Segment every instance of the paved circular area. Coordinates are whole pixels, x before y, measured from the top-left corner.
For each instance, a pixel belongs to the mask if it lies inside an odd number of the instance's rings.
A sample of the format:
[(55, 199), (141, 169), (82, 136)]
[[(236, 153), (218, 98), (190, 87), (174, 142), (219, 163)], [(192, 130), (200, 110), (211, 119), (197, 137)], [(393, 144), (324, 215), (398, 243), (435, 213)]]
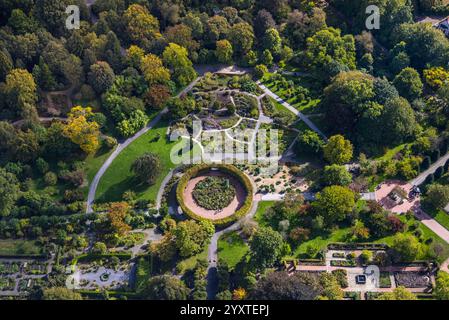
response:
[[(237, 210), (241, 208), (245, 200), (247, 193), (242, 184), (238, 180), (231, 176), (219, 171), (210, 171), (210, 172), (202, 174), (190, 180), (187, 185), (183, 192), (184, 204), (197, 215), (204, 218), (211, 220), (217, 220), (225, 218), (233, 215)], [(236, 191), (236, 195), (229, 205), (225, 208), (218, 210), (208, 210), (204, 208), (199, 206), (194, 199), (192, 193), (197, 183), (203, 180), (209, 176), (215, 176), (226, 177), (234, 187)]]

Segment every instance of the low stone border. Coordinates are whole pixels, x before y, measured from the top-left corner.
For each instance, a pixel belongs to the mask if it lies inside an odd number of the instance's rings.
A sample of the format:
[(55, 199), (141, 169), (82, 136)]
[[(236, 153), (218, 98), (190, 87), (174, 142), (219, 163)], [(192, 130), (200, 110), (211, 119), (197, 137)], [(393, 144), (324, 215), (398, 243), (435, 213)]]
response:
[[(249, 178), (241, 171), (232, 165), (220, 164), (200, 164), (193, 167), (186, 171), (179, 181), (176, 191), (177, 200), (183, 212), (193, 219), (201, 221), (206, 220), (212, 222), (214, 225), (223, 226), (227, 225), (243, 217), (251, 210), (254, 192), (253, 186)], [(207, 219), (198, 215), (187, 207), (184, 201), (183, 193), (189, 181), (203, 172), (211, 170), (212, 169), (217, 169), (232, 176), (241, 182), (247, 194), (242, 206), (232, 215), (222, 219), (213, 220)]]

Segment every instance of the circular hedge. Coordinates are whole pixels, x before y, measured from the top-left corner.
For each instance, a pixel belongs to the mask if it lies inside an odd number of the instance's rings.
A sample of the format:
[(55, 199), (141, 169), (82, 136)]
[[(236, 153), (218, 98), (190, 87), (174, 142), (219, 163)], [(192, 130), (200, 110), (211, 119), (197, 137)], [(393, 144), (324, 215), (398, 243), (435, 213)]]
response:
[[(245, 216), (251, 210), (253, 199), (253, 186), (249, 178), (241, 171), (232, 165), (222, 164), (199, 164), (187, 170), (179, 181), (176, 190), (176, 194), (177, 200), (183, 212), (193, 219), (201, 221), (202, 220), (206, 220), (212, 222), (213, 224), (221, 226), (229, 224)], [(232, 215), (222, 219), (212, 220), (199, 216), (187, 207), (184, 202), (183, 193), (189, 181), (199, 175), (209, 171), (212, 169), (216, 169), (237, 179), (242, 185), (246, 192), (246, 198), (241, 207)]]
[(219, 177), (214, 176), (210, 177), (206, 177), (204, 180), (199, 181), (196, 185), (193, 191), (192, 196), (199, 206), (209, 210), (219, 210), (224, 208), (228, 206), (234, 198), (236, 194), (236, 191), (234, 187), (226, 177)]

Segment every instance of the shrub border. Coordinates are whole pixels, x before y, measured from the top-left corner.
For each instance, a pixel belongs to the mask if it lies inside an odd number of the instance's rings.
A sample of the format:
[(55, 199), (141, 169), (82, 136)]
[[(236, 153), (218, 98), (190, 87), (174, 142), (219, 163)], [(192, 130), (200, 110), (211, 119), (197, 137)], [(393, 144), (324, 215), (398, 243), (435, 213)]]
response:
[[(251, 209), (253, 202), (253, 195), (254, 193), (253, 186), (249, 178), (241, 171), (232, 165), (224, 164), (200, 164), (187, 170), (179, 181), (176, 190), (176, 195), (177, 201), (183, 212), (193, 219), (200, 221), (209, 221), (218, 226), (223, 226), (235, 221), (245, 216)], [(183, 192), (186, 187), (188, 182), (202, 172), (213, 168), (217, 169), (231, 175), (236, 178), (241, 182), (247, 193), (245, 200), (241, 208), (232, 215), (222, 219), (213, 220), (202, 217), (196, 214), (185, 205), (183, 197)]]

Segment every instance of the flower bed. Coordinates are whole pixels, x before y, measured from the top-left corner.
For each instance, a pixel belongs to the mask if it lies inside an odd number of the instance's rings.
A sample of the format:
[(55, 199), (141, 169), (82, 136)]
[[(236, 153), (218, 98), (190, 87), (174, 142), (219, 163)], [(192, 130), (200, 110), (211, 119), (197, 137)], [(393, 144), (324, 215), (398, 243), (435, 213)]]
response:
[(355, 261), (347, 260), (331, 260), (331, 266), (338, 267), (356, 267), (357, 265)]
[[(231, 223), (241, 218), (247, 214), (252, 207), (253, 195), (254, 193), (252, 184), (248, 177), (242, 172), (232, 165), (220, 164), (216, 164), (212, 165), (208, 164), (200, 164), (187, 170), (179, 181), (176, 191), (177, 200), (183, 212), (195, 220), (210, 220), (213, 224), (221, 226)], [(198, 215), (187, 207), (184, 201), (183, 193), (189, 181), (193, 178), (204, 172), (211, 170), (213, 168), (219, 170), (237, 179), (242, 185), (246, 192), (246, 197), (241, 207), (232, 215), (222, 219), (212, 220), (207, 219)]]
[(395, 272), (394, 275), (395, 280), (397, 285), (399, 286), (403, 286), (407, 288), (423, 288), (427, 287), (431, 285), (430, 277), (427, 273), (415, 272)]
[(198, 205), (209, 210), (218, 210), (227, 207), (236, 195), (235, 189), (227, 178), (223, 177), (206, 177), (205, 179), (197, 183), (193, 191), (193, 197)]
[(388, 272), (382, 272), (380, 273), (379, 286), (381, 288), (391, 288), (391, 284), (390, 273)]

